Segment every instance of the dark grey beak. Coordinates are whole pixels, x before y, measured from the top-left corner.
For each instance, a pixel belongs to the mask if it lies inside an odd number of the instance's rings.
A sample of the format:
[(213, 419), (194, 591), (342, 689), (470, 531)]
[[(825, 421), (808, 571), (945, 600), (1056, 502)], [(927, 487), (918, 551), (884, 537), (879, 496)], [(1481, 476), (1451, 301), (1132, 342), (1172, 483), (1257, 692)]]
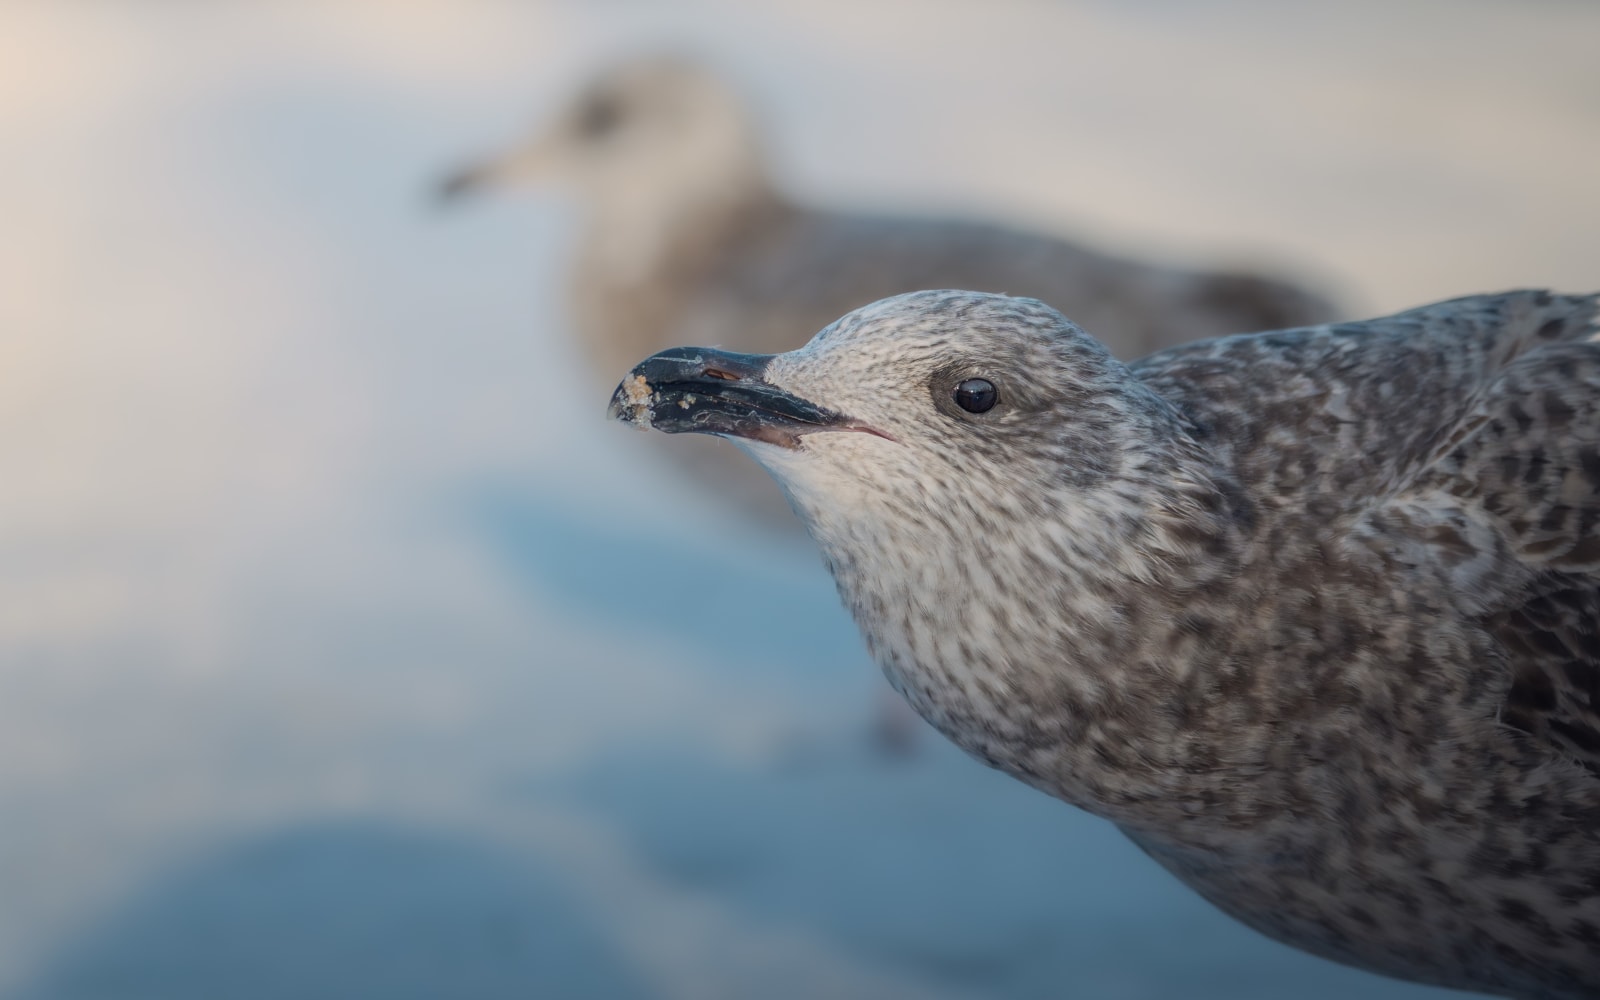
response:
[(566, 143), (565, 133), (558, 130), (533, 137), (505, 150), (463, 165), (440, 179), (435, 187), (435, 196), (440, 203), (451, 203), (492, 189), (546, 179), (559, 170), (562, 159), (561, 150)]
[(487, 178), (483, 171), (475, 167), (466, 167), (454, 171), (441, 178), (436, 184), (433, 192), (435, 200), (441, 204), (449, 204), (463, 200), (466, 196), (478, 193), (480, 189), (486, 186)]
[(763, 378), (773, 356), (743, 354), (700, 348), (673, 348), (648, 358), (636, 366), (613, 393), (607, 416), (640, 427), (671, 433), (704, 433), (746, 438), (795, 449), (804, 435), (821, 431), (870, 430), (848, 418), (772, 385)]

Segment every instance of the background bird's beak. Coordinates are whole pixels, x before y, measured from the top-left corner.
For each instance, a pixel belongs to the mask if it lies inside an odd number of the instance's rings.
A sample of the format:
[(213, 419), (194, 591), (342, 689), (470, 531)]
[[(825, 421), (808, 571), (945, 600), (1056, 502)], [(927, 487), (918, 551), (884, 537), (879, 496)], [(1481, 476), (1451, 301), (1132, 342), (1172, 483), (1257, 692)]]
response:
[(452, 202), (470, 194), (544, 180), (554, 172), (558, 157), (556, 136), (544, 134), (501, 153), (461, 167), (443, 177), (437, 188), (437, 196), (441, 202)]
[(640, 427), (671, 433), (706, 433), (739, 437), (796, 449), (803, 435), (821, 431), (868, 429), (838, 414), (771, 384), (764, 376), (773, 356), (743, 354), (700, 348), (674, 348), (654, 355), (636, 366), (614, 392), (608, 411), (609, 417)]

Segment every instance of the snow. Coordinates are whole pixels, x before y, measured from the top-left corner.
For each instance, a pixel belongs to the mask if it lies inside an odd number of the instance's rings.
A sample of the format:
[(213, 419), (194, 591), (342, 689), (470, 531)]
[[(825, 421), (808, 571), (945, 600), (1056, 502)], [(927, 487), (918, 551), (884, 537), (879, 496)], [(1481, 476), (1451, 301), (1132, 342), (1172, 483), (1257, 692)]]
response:
[(1600, 81), (1590, 51), (1600, 9), (1552, 0), (1370, 0), (1314, 9), (1250, 0), (1043, 3), (1039, 0), (646, 4), (225, 5), (8, 3), (0, 18), (0, 620), (0, 993), (18, 997), (410, 996), (1405, 997), (1428, 993), (1301, 956), (1237, 926), (1175, 883), (1108, 826), (983, 769), (929, 737), (910, 760), (877, 757), (866, 736), (879, 684), (814, 554), (732, 521), (671, 475), (643, 481), (657, 442), (610, 425), (567, 336), (560, 280), (573, 214), (553, 195), (479, 204), (447, 217), (428, 202), (430, 184), (462, 158), (511, 137), (603, 59), (650, 43), (700, 51), (747, 83), (762, 102), (791, 187), (841, 204), (982, 213), (1085, 235), (1132, 252), (1267, 262), (1328, 284), (1369, 312), (1517, 285), (1600, 288)]

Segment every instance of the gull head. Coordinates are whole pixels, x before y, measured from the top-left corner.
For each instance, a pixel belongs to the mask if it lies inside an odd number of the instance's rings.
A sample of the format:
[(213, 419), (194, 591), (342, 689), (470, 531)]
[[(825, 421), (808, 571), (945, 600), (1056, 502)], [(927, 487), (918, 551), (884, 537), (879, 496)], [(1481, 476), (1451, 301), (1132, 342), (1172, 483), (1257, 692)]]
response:
[(1040, 705), (1092, 703), (1110, 691), (1142, 684), (1137, 671), (1116, 676), (1126, 605), (1165, 590), (1188, 592), (1231, 571), (1236, 520), (1179, 413), (1098, 343), (1041, 301), (961, 291), (921, 291), (883, 300), (842, 317), (798, 351), (768, 357), (689, 347), (660, 352), (637, 365), (612, 395), (611, 416), (644, 429), (721, 435), (742, 447), (776, 478), (817, 543), (876, 661), (921, 715), (969, 752), (1031, 781), (1028, 760), (1042, 731), (1065, 732), (1078, 723), (1035, 710)]
[(640, 428), (721, 435), (741, 446), (775, 477), (825, 548), (834, 538), (895, 537), (932, 549), (947, 549), (951, 535), (983, 534), (992, 542), (1091, 521), (1137, 507), (1137, 486), (1171, 473), (1177, 415), (1101, 345), (1044, 303), (1029, 299), (960, 291), (923, 291), (885, 299), (844, 316), (799, 350), (779, 355), (745, 355), (704, 348), (676, 348), (637, 364), (613, 396), (610, 415)]
[(759, 140), (748, 109), (727, 82), (698, 63), (680, 56), (639, 57), (617, 66), (592, 81), (533, 133), (513, 146), (453, 172), (440, 185), (440, 195), (448, 199), (485, 189), (529, 183), (557, 182), (575, 187), (589, 199), (625, 205), (640, 201), (709, 196), (719, 188), (760, 174)]

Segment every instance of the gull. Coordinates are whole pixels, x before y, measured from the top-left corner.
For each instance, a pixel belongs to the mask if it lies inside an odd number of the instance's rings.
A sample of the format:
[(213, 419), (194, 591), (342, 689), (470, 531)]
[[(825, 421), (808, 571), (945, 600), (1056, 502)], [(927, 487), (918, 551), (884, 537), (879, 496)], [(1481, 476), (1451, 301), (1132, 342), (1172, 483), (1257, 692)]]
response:
[(612, 396), (611, 415), (642, 427), (729, 437), (772, 473), (818, 544), (871, 653), (891, 682), (933, 727), (982, 762), (1113, 822), (1152, 857), (1224, 911), (1263, 933), (1321, 956), (1403, 979), (1530, 1000), (1600, 998), (1600, 296), (1527, 291), (1461, 298), (1374, 320), (1211, 339), (1125, 363), (1050, 306), (1036, 300), (952, 290), (892, 297), (844, 316), (800, 349), (770, 357), (687, 347), (658, 353), (636, 366)]

